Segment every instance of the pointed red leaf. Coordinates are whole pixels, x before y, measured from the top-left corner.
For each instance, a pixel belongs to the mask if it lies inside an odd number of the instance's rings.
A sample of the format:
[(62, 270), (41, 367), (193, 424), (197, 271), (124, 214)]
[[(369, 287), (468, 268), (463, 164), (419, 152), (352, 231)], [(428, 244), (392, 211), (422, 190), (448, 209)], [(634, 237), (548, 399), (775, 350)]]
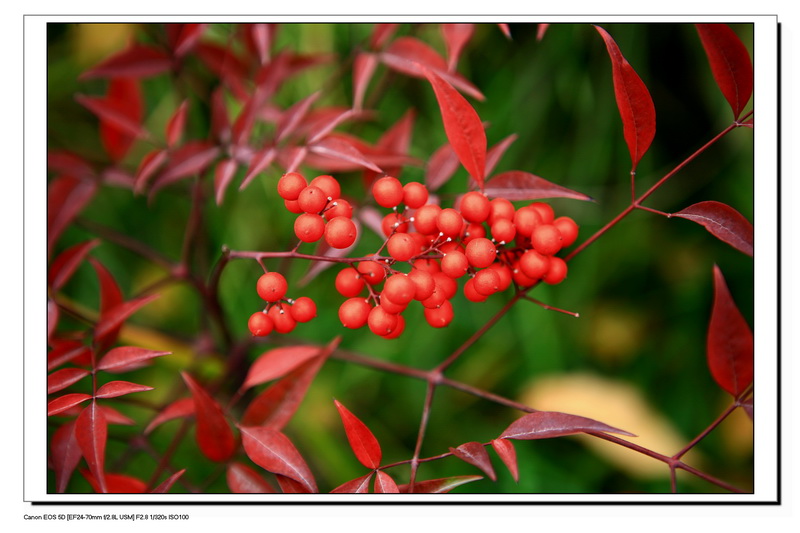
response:
[(265, 427), (240, 427), (245, 452), (251, 460), (269, 472), (285, 476), (299, 483), (309, 492), (318, 492), (314, 478), (305, 461), (290, 440), (281, 432)]
[(612, 73), (615, 95), (617, 104), (623, 124), (623, 132), (632, 160), (632, 173), (636, 168), (639, 162), (650, 146), (656, 132), (656, 120), (654, 104), (647, 88), (633, 68), (624, 57), (612, 37), (602, 27), (594, 26), (604, 40), (612, 63)]
[(486, 156), (486, 162), (485, 175), (490, 175), (499, 161), (502, 157), (508, 148), (519, 137), (515, 134), (511, 134), (489, 149)]
[[(318, 244), (314, 253), (317, 257), (323, 257), (336, 258), (349, 256), (353, 250), (357, 247), (362, 235), (361, 225), (358, 219), (354, 218), (353, 222), (356, 228), (356, 238), (354, 242), (346, 248), (332, 248), (323, 238)], [(298, 282), (298, 287), (304, 287), (317, 276), (321, 272), (333, 266), (335, 263), (331, 261), (314, 261), (309, 263), (308, 270)]]
[(505, 36), (509, 39), (511, 39), (511, 35), (509, 25), (506, 23), (498, 23), (497, 25)]
[(431, 71), (426, 73), (436, 95), (448, 141), (464, 167), (478, 184), (483, 189), (486, 154), (486, 138), (484, 129), (476, 110), (452, 86)]
[(250, 32), (249, 33), (252, 40), (253, 46), (256, 50), (260, 64), (262, 65), (269, 62), (270, 56), (270, 48), (275, 36), (275, 29), (273, 24), (266, 24), (261, 23), (249, 25)]
[(254, 178), (268, 167), (274, 160), (277, 154), (274, 147), (268, 147), (254, 154), (249, 167), (239, 188), (240, 191), (245, 189), (250, 184)]
[(181, 372), (182, 377), (192, 393), (197, 428), (196, 433), (196, 439), (198, 446), (205, 456), (214, 461), (221, 462), (230, 458), (236, 450), (236, 443), (234, 435), (219, 404), (186, 372)]
[(358, 218), (378, 236), (383, 239), (385, 238), (382, 227), (383, 214), (375, 208), (371, 206), (363, 206), (358, 209), (357, 214)]
[(386, 41), (392, 37), (398, 28), (400, 24), (391, 24), (385, 23), (383, 24), (376, 24), (373, 29), (370, 39), (370, 46), (374, 49), (379, 49), (384, 45)]
[(188, 100), (184, 100), (170, 118), (167, 124), (165, 134), (168, 148), (173, 148), (181, 141), (185, 128), (188, 105)]
[(447, 67), (449, 71), (455, 71), (459, 58), (464, 47), (470, 40), (474, 32), (474, 24), (441, 24), (441, 29), (447, 49), (448, 61)]
[[(150, 135), (139, 123), (128, 116), (125, 112), (125, 107), (121, 108), (119, 104), (106, 98), (86, 96), (79, 94), (75, 96), (76, 101), (85, 107), (101, 120), (101, 124), (105, 124), (112, 127), (119, 132), (133, 138), (146, 138)], [(116, 153), (120, 149), (110, 145), (109, 141), (105, 141), (104, 144), (107, 150), (115, 160), (119, 160), (126, 150), (122, 147), (123, 154)]]
[(227, 484), (232, 493), (245, 494), (252, 494), (275, 493), (278, 492), (252, 468), (244, 464), (237, 462), (232, 462), (228, 464), (226, 475)]
[(47, 239), (48, 255), (52, 250), (53, 246), (66, 228), (91, 200), (96, 190), (96, 184), (91, 181), (86, 181), (69, 176), (62, 176), (52, 180), (48, 187), (47, 208)]
[(225, 193), (237, 170), (237, 164), (234, 158), (230, 158), (221, 161), (217, 164), (214, 177), (215, 199), (217, 205), (221, 205), (224, 199)]
[(101, 313), (100, 321), (95, 330), (95, 334), (96, 338), (104, 339), (117, 336), (110, 333), (113, 331), (117, 331), (124, 321), (142, 307), (160, 296), (158, 293), (124, 302), (110, 309), (106, 312)]
[(263, 425), (279, 431), (289, 422), (303, 399), (311, 383), (328, 356), (339, 344), (341, 337), (337, 337), (322, 350), (318, 357), (310, 360), (267, 388), (251, 401), (243, 416), (241, 423), (248, 426)]
[(331, 493), (355, 493), (364, 494), (369, 492), (369, 483), (375, 473), (371, 471), (367, 474), (344, 483), (331, 491)]
[(48, 284), (53, 291), (58, 291), (70, 278), (74, 272), (90, 251), (100, 243), (99, 239), (95, 239), (74, 245), (63, 251), (52, 263), (48, 272)]
[(151, 190), (151, 195), (164, 187), (181, 179), (200, 174), (215, 160), (220, 153), (220, 148), (206, 141), (190, 141), (173, 152), (172, 152), (163, 171), (156, 179)]
[(105, 480), (106, 488), (104, 491), (91, 472), (83, 470), (81, 472), (96, 492), (101, 492), (123, 494), (138, 494), (146, 492), (147, 486), (145, 482), (135, 477), (122, 474), (110, 473), (105, 473)]
[[(95, 329), (95, 339), (100, 350), (104, 349), (114, 343), (118, 336), (122, 321), (116, 322), (108, 322), (112, 311), (124, 304), (122, 292), (111, 273), (97, 260), (90, 257), (89, 261), (92, 265), (97, 275), (100, 287), (100, 317), (97, 325)], [(102, 327), (102, 331), (100, 331), (100, 326), (105, 323), (108, 325)]]
[(213, 91), (211, 98), (211, 130), (215, 137), (222, 142), (228, 142), (231, 137), (231, 127), (225, 99), (223, 87), (219, 87)]
[(297, 127), (305, 117), (313, 104), (320, 96), (322, 92), (318, 91), (297, 102), (284, 112), (278, 122), (275, 135), (278, 143), (283, 140), (293, 133)]
[(715, 23), (713, 24), (694, 24), (697, 30), (706, 53), (715, 79), (721, 91), (731, 107), (735, 118), (739, 117), (750, 99), (753, 91), (753, 65), (747, 49), (733, 30), (725, 24)]
[(82, 456), (81, 451), (76, 440), (74, 432), (75, 421), (71, 420), (55, 430), (51, 441), (50, 456), (52, 462), (52, 466), (55, 471), (56, 483), (56, 490), (59, 494), (65, 492), (70, 479)]
[(195, 23), (189, 23), (185, 24), (167, 24), (166, 27), (169, 43), (173, 53), (176, 58), (180, 58), (187, 54), (197, 43), (206, 29), (207, 24)]
[(688, 207), (669, 216), (688, 219), (705, 227), (711, 234), (749, 256), (753, 257), (753, 236), (754, 232), (752, 224), (736, 210), (726, 204), (714, 201), (704, 201)]
[(106, 420), (107, 424), (128, 425), (134, 425), (137, 423), (135, 421), (112, 408), (107, 406), (101, 405), (100, 410)]
[(333, 399), (342, 420), (349, 443), (359, 461), (368, 468), (374, 469), (380, 466), (382, 454), (380, 446), (376, 438), (364, 423), (339, 402)]
[(315, 120), (308, 129), (307, 136), (307, 143), (312, 144), (328, 135), (337, 127), (343, 123), (355, 117), (367, 116), (367, 112), (361, 112), (349, 109), (337, 112), (327, 120)]
[(174, 484), (186, 471), (186, 469), (181, 469), (170, 476), (164, 481), (152, 490), (149, 492), (156, 494), (164, 494), (168, 493), (171, 488)]
[(544, 23), (540, 23), (539, 25), (538, 23), (537, 34), (537, 41), (541, 41), (543, 38), (550, 24)]
[(78, 79), (83, 80), (95, 78), (116, 78), (120, 77), (143, 78), (160, 74), (169, 70), (171, 65), (169, 57), (162, 51), (145, 45), (133, 44), (124, 50), (110, 57), (81, 75)]
[(520, 200), (529, 200), (549, 198), (568, 198), (587, 201), (594, 201), (591, 197), (579, 192), (558, 185), (528, 172), (514, 170), (501, 173), (496, 175), (487, 181), (485, 185), (485, 190), (486, 195), (493, 198), (498, 197), (513, 201)]
[(352, 163), (369, 169), (379, 173), (384, 173), (379, 167), (365, 157), (356, 147), (340, 138), (328, 136), (308, 146), (308, 149), (315, 154)]
[(132, 393), (153, 390), (153, 387), (124, 381), (111, 381), (101, 386), (97, 391), (95, 395), (96, 398), (110, 398), (117, 397)]
[(90, 360), (91, 351), (89, 347), (78, 341), (53, 339), (51, 341), (52, 348), (48, 353), (48, 361), (47, 370), (51, 371), (68, 362), (74, 361), (78, 364), (84, 364), (81, 362)]
[(492, 481), (496, 481), (496, 475), (487, 451), (481, 442), (468, 442), (455, 448), (450, 447), (449, 450), (453, 455), (466, 462), (480, 469), (489, 476)]
[[(484, 478), (481, 476), (454, 476), (450, 477), (421, 481), (414, 483), (413, 493), (419, 493), (440, 494), (447, 493), (459, 486), (467, 483), (477, 481)], [(398, 486), (400, 493), (409, 493), (409, 484), (403, 484)]]
[[(382, 135), (376, 144), (375, 149), (375, 153), (392, 154), (407, 154), (411, 143), (411, 138), (416, 114), (413, 109), (409, 109), (403, 116)], [(402, 165), (395, 166), (385, 166), (384, 170), (387, 175), (399, 178), (402, 171)], [(365, 171), (365, 186), (369, 187), (375, 179), (382, 176), (371, 171)]]
[[(107, 105), (113, 116), (99, 114), (100, 119), (100, 136), (106, 151), (114, 161), (121, 161), (129, 151), (136, 138), (146, 138), (150, 135), (141, 125), (143, 117), (143, 98), (138, 80), (131, 78), (114, 78), (110, 80), (108, 91), (103, 103)], [(122, 119), (122, 123), (117, 123), (118, 119)], [(133, 126), (133, 130), (128, 129)]]
[(230, 47), (207, 41), (201, 41), (196, 44), (195, 49), (195, 53), (211, 71), (215, 73), (231, 90), (240, 100), (247, 97), (247, 91), (244, 85), (244, 81), (248, 74), (248, 69), (240, 57), (229, 48)]
[(317, 357), (321, 351), (320, 346), (291, 346), (275, 348), (267, 351), (257, 358), (250, 368), (241, 389), (245, 390), (251, 387), (282, 377), (311, 359)]
[(510, 472), (515, 482), (519, 482), (519, 473), (517, 461), (516, 452), (512, 442), (505, 439), (495, 439), (490, 442), (493, 448)]
[(77, 155), (67, 151), (61, 150), (52, 150), (48, 152), (47, 167), (52, 173), (63, 174), (90, 181), (95, 175), (94, 169), (83, 159)]
[(76, 419), (75, 428), (75, 436), (84, 458), (93, 476), (98, 482), (98, 492), (108, 492), (105, 475), (105, 452), (107, 437), (107, 424), (103, 414), (99, 409), (96, 401), (92, 401), (90, 405), (85, 408)]
[(92, 398), (90, 395), (81, 393), (71, 393), (51, 400), (48, 404), (48, 416), (52, 416), (63, 412), (79, 404)]
[(79, 381), (84, 377), (90, 374), (88, 370), (77, 368), (65, 368), (56, 371), (48, 375), (48, 395), (62, 390)]
[(375, 54), (363, 52), (359, 52), (356, 56), (353, 67), (353, 108), (358, 110), (362, 108), (364, 98), (367, 88), (376, 68), (378, 59)]
[(52, 299), (48, 298), (47, 307), (47, 337), (49, 341), (56, 329), (59, 319), (59, 312), (58, 305)]
[(294, 172), (306, 158), (308, 151), (306, 147), (291, 146), (283, 149), (278, 153), (281, 164), (285, 169), (287, 173)]
[(148, 361), (152, 358), (171, 354), (171, 352), (155, 351), (133, 346), (116, 347), (105, 354), (100, 360), (97, 366), (97, 370), (102, 370), (111, 373), (116, 373), (125, 372), (131, 369), (141, 367), (143, 363)]
[(425, 180), (425, 184), (429, 191), (433, 192), (437, 190), (447, 182), (457, 170), (459, 165), (458, 157), (453, 150), (450, 144), (446, 143), (436, 150), (426, 165)]
[(525, 440), (551, 438), (581, 433), (591, 433), (596, 432), (615, 433), (627, 436), (636, 436), (628, 432), (618, 429), (595, 420), (580, 416), (558, 412), (539, 411), (527, 414), (513, 422), (498, 438)]
[(753, 337), (751, 329), (741, 314), (732, 298), (720, 269), (714, 265), (714, 301), (707, 336), (707, 360), (712, 375), (721, 388), (735, 397), (739, 396), (753, 381)]
[(381, 470), (376, 471), (376, 477), (374, 487), (374, 493), (400, 493), (399, 488), (393, 478)]
[(167, 161), (169, 154), (168, 150), (155, 149), (144, 156), (137, 169), (134, 184), (134, 190), (137, 194), (141, 194), (146, 187), (149, 180), (162, 165)]
[(195, 404), (193, 398), (182, 398), (173, 402), (161, 410), (155, 418), (149, 423), (144, 432), (146, 435), (152, 432), (155, 428), (164, 423), (173, 419), (186, 417), (194, 415), (195, 411)]
[(307, 486), (288, 477), (278, 474), (275, 475), (276, 479), (282, 493), (287, 494), (308, 494), (312, 492)]

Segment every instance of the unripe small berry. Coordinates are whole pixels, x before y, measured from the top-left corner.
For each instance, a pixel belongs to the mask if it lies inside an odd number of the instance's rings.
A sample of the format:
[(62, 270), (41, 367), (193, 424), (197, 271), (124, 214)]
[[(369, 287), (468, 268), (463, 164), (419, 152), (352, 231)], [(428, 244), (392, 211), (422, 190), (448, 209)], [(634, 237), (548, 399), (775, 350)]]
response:
[(338, 273), (335, 280), (335, 288), (342, 296), (349, 297), (354, 297), (359, 295), (365, 286), (365, 283), (358, 271), (352, 267), (347, 267)]
[(341, 198), (337, 198), (328, 203), (323, 214), (326, 220), (331, 220), (338, 216), (342, 216), (346, 218), (352, 218), (353, 211), (353, 207), (348, 201)]
[(370, 305), (362, 298), (350, 298), (341, 304), (338, 311), (338, 316), (344, 327), (351, 329), (357, 329), (363, 327), (367, 322), (368, 316), (371, 310)]
[(274, 328), (276, 332), (284, 334), (292, 332), (296, 325), (296, 320), (292, 317), (289, 306), (285, 304), (280, 304), (273, 306), (269, 309), (268, 314), (274, 324)]
[(363, 280), (370, 285), (377, 285), (384, 280), (386, 273), (385, 269), (376, 261), (363, 261), (358, 263), (357, 268), (358, 271), (361, 275)]
[(550, 257), (550, 268), (543, 278), (543, 281), (548, 284), (553, 285), (560, 283), (566, 278), (568, 268), (566, 262), (562, 259), (558, 257)]
[(373, 195), (377, 203), (382, 207), (391, 208), (395, 207), (402, 202), (404, 195), (403, 185), (395, 177), (386, 176), (375, 181), (372, 188)]
[(429, 195), (427, 188), (422, 184), (418, 182), (408, 182), (403, 188), (403, 202), (408, 208), (417, 209), (423, 206), (427, 202)]
[(464, 221), (462, 215), (454, 209), (450, 208), (445, 208), (437, 215), (436, 223), (438, 230), (447, 237), (455, 238), (460, 236), (464, 225)]
[(329, 175), (321, 175), (313, 178), (309, 185), (315, 186), (321, 189), (325, 193), (326, 198), (335, 199), (339, 198), (341, 195), (341, 188), (339, 183), (336, 179)]
[(543, 224), (551, 224), (554, 220), (554, 212), (551, 206), (545, 203), (541, 202), (536, 202), (529, 205), (534, 208), (539, 214)]
[(404, 233), (408, 232), (409, 224), (406, 218), (403, 214), (395, 212), (390, 212), (382, 219), (381, 228), (385, 236), (388, 237), (394, 233)]
[(268, 302), (275, 302), (284, 297), (288, 288), (288, 284), (284, 276), (276, 272), (269, 272), (264, 274), (258, 279), (256, 288), (259, 296), (264, 300)]
[(324, 228), (325, 241), (333, 248), (338, 249), (344, 249), (354, 244), (357, 236), (357, 229), (355, 223), (350, 219), (342, 216), (338, 216), (330, 220)]
[(290, 309), (291, 315), (297, 322), (304, 323), (311, 321), (317, 314), (317, 308), (315, 303), (310, 297), (300, 297), (294, 301)]
[(470, 191), (461, 198), (460, 209), (462, 215), (467, 221), (475, 223), (482, 223), (487, 219), (491, 210), (490, 200), (482, 193), (475, 191)]
[(316, 186), (309, 185), (300, 192), (297, 199), (299, 207), (306, 213), (311, 213), (316, 214), (320, 212), (324, 209), (328, 202), (327, 196), (322, 189)]
[(471, 265), (476, 268), (485, 268), (492, 264), (496, 258), (496, 246), (489, 239), (483, 238), (478, 238), (469, 242), (466, 247), (465, 255)]
[(498, 273), (492, 269), (487, 268), (477, 272), (474, 278), (472, 279), (475, 290), (481, 295), (488, 296), (500, 290), (500, 278)]
[(555, 219), (552, 224), (558, 229), (562, 236), (562, 249), (572, 245), (577, 238), (579, 230), (578, 226), (572, 218), (564, 216)]
[(517, 234), (526, 237), (530, 237), (535, 227), (541, 224), (541, 217), (536, 209), (531, 206), (525, 206), (516, 211), (513, 220)]
[(435, 328), (442, 328), (448, 326), (452, 321), (454, 314), (452, 305), (449, 301), (445, 300), (439, 308), (424, 308), (424, 314), (425, 318), (429, 325)]
[(546, 273), (550, 266), (550, 261), (548, 257), (541, 254), (535, 250), (528, 250), (519, 258), (519, 269), (529, 278), (533, 280), (540, 280)]
[(398, 261), (407, 261), (419, 253), (420, 249), (419, 245), (413, 237), (407, 233), (396, 233), (388, 238), (387, 247), (388, 254)]
[(543, 224), (535, 228), (530, 238), (535, 250), (544, 255), (550, 256), (558, 252), (562, 246), (562, 237), (558, 229), (553, 224)]
[(253, 336), (267, 336), (273, 331), (274, 327), (273, 321), (266, 313), (259, 311), (251, 315), (248, 321), (248, 328)]
[(297, 200), (299, 194), (307, 185), (306, 179), (300, 174), (296, 172), (292, 172), (285, 174), (279, 179), (277, 187), (278, 194), (285, 200)]
[(451, 278), (457, 279), (466, 274), (469, 267), (469, 261), (464, 253), (457, 251), (453, 251), (446, 254), (441, 260), (441, 271)]
[(384, 285), (382, 294), (395, 303), (404, 306), (413, 300), (416, 292), (416, 286), (412, 280), (405, 274), (395, 274), (387, 278)]
[(425, 204), (414, 212), (414, 226), (417, 232), (428, 235), (440, 232), (439, 231), (437, 225), (437, 220), (442, 208), (435, 204)]
[(367, 321), (367, 324), (370, 330), (377, 335), (382, 336), (388, 335), (394, 330), (398, 322), (398, 315), (387, 312), (381, 305), (376, 305), (369, 313)]
[(294, 225), (295, 236), (302, 241), (308, 243), (317, 241), (325, 234), (326, 226), (324, 220), (320, 215), (309, 213), (303, 213), (296, 218)]
[(498, 219), (505, 219), (513, 221), (515, 213), (515, 207), (510, 201), (504, 198), (496, 198), (490, 201), (490, 213), (488, 219), (488, 223), (492, 226)]

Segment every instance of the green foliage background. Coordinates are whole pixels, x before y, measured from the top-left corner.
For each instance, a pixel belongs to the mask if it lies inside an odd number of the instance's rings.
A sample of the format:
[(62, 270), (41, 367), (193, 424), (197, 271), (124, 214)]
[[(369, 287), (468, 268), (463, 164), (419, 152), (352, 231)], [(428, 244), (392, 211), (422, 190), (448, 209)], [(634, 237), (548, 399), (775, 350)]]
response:
[[(467, 352), (447, 375), (518, 400), (534, 378), (555, 374), (590, 373), (630, 383), (689, 440), (705, 428), (727, 405), (726, 394), (716, 386), (705, 363), (705, 334), (712, 301), (712, 265), (718, 264), (744, 317), (753, 325), (753, 261), (689, 222), (636, 211), (570, 263), (569, 277), (561, 286), (537, 288), (532, 295), (552, 305), (580, 313), (578, 320), (522, 301)], [(486, 95), (485, 102), (470, 101), (485, 122), (490, 146), (514, 132), (519, 136), (495, 171), (524, 170), (593, 196), (595, 203), (552, 199), (557, 214), (570, 215), (581, 225), (580, 243), (628, 205), (630, 161), (614, 99), (610, 64), (604, 44), (590, 24), (555, 24), (537, 41), (535, 24), (511, 24), (511, 41), (493, 24), (483, 24), (464, 52), (458, 69)], [(651, 92), (657, 111), (657, 138), (637, 170), (639, 194), (731, 122), (733, 114), (715, 84), (694, 27), (682, 24), (605, 24)], [(425, 391), (425, 383), (330, 359), (321, 372), (287, 432), (309, 462), (323, 492), (365, 473), (350, 451), (331, 398), (337, 398), (368, 425), (382, 443), (385, 463), (411, 458)], [(336, 267), (325, 271), (304, 288), (298, 285), (308, 265), (298, 260), (292, 264), (269, 263), (271, 268), (285, 268), (293, 296), (308, 295), (319, 304), (319, 317), (277, 341), (325, 343), (342, 334), (341, 348), (416, 367), (431, 368), (448, 355), (502, 306), (510, 295), (496, 295), (483, 304), (468, 303), (460, 294), (455, 298), (456, 318), (447, 330), (430, 329), (417, 308), (408, 310), (406, 334), (391, 343), (364, 331), (343, 330), (335, 315), (342, 298), (333, 289)], [(667, 467), (661, 477), (644, 479), (629, 475), (573, 438), (515, 443), (522, 476), (516, 485), (494, 456), (499, 481), (484, 480), (461, 488), (459, 492), (625, 493), (670, 491)], [(224, 245), (239, 250), (286, 250), (293, 246), (292, 215), (284, 210), (274, 188), (281, 171), (273, 165), (243, 192), (236, 191), (244, 172), (241, 168), (221, 207), (216, 206), (208, 175), (202, 251), (194, 256), (197, 272), (208, 272)], [(219, 374), (226, 355), (197, 357), (206, 312), (192, 289), (181, 285), (165, 289), (161, 299), (136, 314), (130, 323), (181, 342), (187, 350), (124, 379), (156, 387), (137, 404), (116, 403), (121, 410), (144, 425), (154, 414), (146, 405), (162, 402), (183, 386), (177, 371), (186, 369), (207, 379)], [(100, 58), (85, 57), (79, 25), (50, 25), (48, 33), (48, 140), (50, 148), (72, 150), (94, 162), (104, 161), (95, 118), (74, 101), (74, 94), (103, 94), (105, 81), (77, 82), (78, 75)], [(742, 127), (706, 152), (649, 199), (645, 205), (672, 213), (701, 200), (725, 201), (753, 221), (753, 132)], [(189, 181), (168, 187), (151, 202), (124, 189), (103, 188), (81, 217), (146, 242), (169, 258), (178, 259), (190, 204)], [(351, 105), (352, 87), (348, 60), (370, 35), (372, 24), (288, 24), (281, 28), (276, 45), (307, 53), (335, 53), (337, 60), (291, 79), (276, 97), (283, 108), (321, 88), (326, 90), (318, 105)], [(377, 101), (375, 121), (343, 128), (373, 142), (411, 106), (417, 111), (410, 154), (424, 161), (446, 140), (435, 99), (426, 82), (393, 73), (380, 65), (366, 97)], [(494, 439), (519, 413), (442, 387), (437, 392), (422, 455), (431, 457), (467, 441)], [(220, 294), (226, 316), (235, 335), (247, 337), (246, 318), (261, 305), (254, 289), (261, 268), (253, 261), (235, 261), (224, 270)], [(151, 451), (128, 449), (142, 427), (111, 426), (108, 456), (126, 458), (108, 466), (147, 479), (180, 424), (172, 421), (150, 435)], [(731, 445), (721, 428), (698, 445), (706, 472), (747, 489), (752, 488), (753, 458), (749, 447)], [(108, 241), (92, 252), (108, 267), (128, 297), (165, 273)], [(223, 471), (202, 457), (189, 437), (174, 456), (172, 466), (187, 469), (186, 479), (210, 492), (227, 492)], [(144, 80), (146, 125), (158, 133), (179, 101), (169, 76)], [(87, 307), (97, 307), (99, 287), (90, 266), (84, 265), (65, 289), (66, 296)], [(422, 465), (422, 479), (479, 473), (464, 462), (451, 458)], [(206, 138), (209, 126), (208, 108), (190, 88), (189, 138)], [(398, 34), (416, 35), (445, 55), (437, 25), (403, 24)], [(337, 175), (347, 195), (357, 199), (365, 196), (359, 173)], [(79, 223), (64, 234), (56, 251), (94, 235)], [(444, 203), (465, 188), (467, 173), (462, 168), (441, 192)], [(679, 476), (681, 492), (717, 492), (715, 487), (689, 476)], [(199, 62), (191, 65), (196, 87), (208, 87), (215, 79)], [(381, 244), (378, 237), (366, 230), (357, 252), (371, 253)], [(123, 166), (133, 171), (149, 146), (137, 145)], [(228, 25), (214, 25), (207, 34), (224, 42), (232, 30)], [(739, 24), (733, 28), (752, 50), (752, 26)], [(134, 27), (138, 39), (152, 39), (159, 26)], [(424, 169), (407, 167), (401, 180), (424, 180)], [(90, 486), (76, 474), (69, 490), (87, 492)], [(268, 342), (251, 346), (251, 360), (274, 345)], [(391, 470), (400, 483), (406, 480), (407, 468)], [(65, 320), (62, 329), (78, 326)]]

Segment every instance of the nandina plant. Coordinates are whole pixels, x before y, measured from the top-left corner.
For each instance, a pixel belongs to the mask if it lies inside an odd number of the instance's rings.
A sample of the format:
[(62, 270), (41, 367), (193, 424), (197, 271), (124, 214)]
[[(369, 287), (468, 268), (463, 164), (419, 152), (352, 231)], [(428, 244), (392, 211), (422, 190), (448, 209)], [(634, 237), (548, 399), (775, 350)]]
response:
[[(753, 66), (743, 38), (750, 28), (722, 24), (668, 25), (425, 24), (417, 25), (154, 24), (101, 26), (90, 31), (123, 36), (121, 44), (84, 66), (60, 53), (71, 39), (89, 34), (86, 26), (51, 25), (51, 73), (75, 72), (51, 92), (48, 209), (48, 488), (49, 492), (148, 493), (742, 492), (752, 491), (753, 343), (752, 329), (753, 238), (752, 213)], [(594, 446), (602, 441), (623, 454), (622, 459)], [(637, 391), (614, 403), (628, 383)], [(641, 456), (657, 469), (635, 466)]]

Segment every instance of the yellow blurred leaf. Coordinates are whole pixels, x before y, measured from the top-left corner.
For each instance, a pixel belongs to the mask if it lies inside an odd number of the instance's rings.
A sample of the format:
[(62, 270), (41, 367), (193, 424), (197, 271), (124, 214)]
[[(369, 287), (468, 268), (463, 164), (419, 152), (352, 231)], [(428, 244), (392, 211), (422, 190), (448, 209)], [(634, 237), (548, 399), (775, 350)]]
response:
[(78, 24), (73, 27), (73, 45), (76, 59), (82, 66), (89, 66), (124, 48), (131, 39), (136, 29), (136, 24)]

